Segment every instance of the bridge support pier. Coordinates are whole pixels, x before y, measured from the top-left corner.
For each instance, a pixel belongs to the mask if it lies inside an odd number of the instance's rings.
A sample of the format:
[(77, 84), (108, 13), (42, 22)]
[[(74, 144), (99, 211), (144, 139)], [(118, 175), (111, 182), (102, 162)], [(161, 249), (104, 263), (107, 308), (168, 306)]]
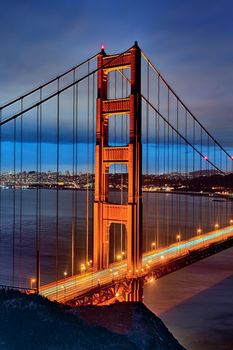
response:
[(131, 281), (130, 288), (129, 292), (126, 295), (126, 301), (130, 302), (143, 301), (143, 288), (144, 282), (143, 278), (133, 278)]

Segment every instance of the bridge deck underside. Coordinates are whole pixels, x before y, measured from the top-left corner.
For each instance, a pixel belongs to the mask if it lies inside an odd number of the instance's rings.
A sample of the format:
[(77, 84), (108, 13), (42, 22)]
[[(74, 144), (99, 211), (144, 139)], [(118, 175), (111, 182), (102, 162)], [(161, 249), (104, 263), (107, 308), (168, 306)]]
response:
[[(131, 275), (127, 269), (127, 265), (125, 261), (121, 261), (123, 262), (112, 265), (109, 269), (72, 276), (64, 280), (60, 280), (56, 282), (45, 285), (40, 288), (40, 294), (52, 300), (56, 300), (62, 302), (70, 300), (80, 295), (87, 293), (92, 289), (99, 286), (104, 286), (113, 281), (118, 281), (127, 277), (129, 278), (136, 277)], [(218, 230), (213, 231), (203, 235), (197, 236), (189, 240), (179, 242), (170, 246), (157, 250), (153, 250), (144, 254), (143, 257), (143, 270), (138, 272), (138, 277), (147, 274), (163, 261), (166, 262), (174, 260), (182, 256), (187, 254), (188, 251), (193, 251), (209, 245), (209, 244), (219, 242), (230, 237), (233, 237), (233, 226), (229, 226)]]

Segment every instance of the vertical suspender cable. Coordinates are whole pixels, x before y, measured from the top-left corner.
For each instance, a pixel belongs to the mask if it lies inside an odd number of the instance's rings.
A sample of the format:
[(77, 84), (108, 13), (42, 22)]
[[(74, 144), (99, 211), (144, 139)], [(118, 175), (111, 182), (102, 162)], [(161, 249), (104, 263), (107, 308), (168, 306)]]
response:
[[(173, 183), (175, 183), (175, 179), (174, 175), (175, 171), (174, 158), (174, 150), (175, 146), (174, 141), (174, 131), (172, 128), (171, 133), (172, 133), (171, 138), (171, 146), (172, 144), (171, 151), (171, 167), (173, 175), (172, 177), (173, 181)], [(174, 211), (175, 213), (174, 207), (174, 203), (176, 198), (173, 197), (177, 195), (176, 194), (172, 194), (171, 197), (172, 197), (171, 210), (171, 216), (172, 220), (171, 223), (172, 233), (175, 226), (175, 218)], [(172, 238), (172, 244), (173, 242), (173, 236)], [(171, 238), (170, 239), (171, 241)]]
[(12, 286), (14, 286), (15, 280), (15, 241), (16, 221), (16, 119), (14, 119), (13, 123), (13, 127), (14, 149), (13, 168), (13, 219), (12, 223), (13, 223), (12, 242)]
[[(169, 133), (170, 131), (169, 124), (167, 124), (167, 177), (169, 177), (170, 165), (170, 137)], [(169, 207), (167, 204), (166, 209), (166, 238), (167, 236), (166, 242), (167, 240), (167, 245), (169, 245), (169, 220), (170, 218)], [(168, 123), (170, 123), (170, 92), (168, 87), (167, 92), (167, 104), (168, 108), (167, 113), (168, 113), (167, 116)], [(168, 200), (168, 202), (170, 198), (169, 196)], [(170, 185), (169, 182), (168, 185)]]
[[(188, 222), (189, 198), (188, 194), (186, 194), (185, 197), (185, 233), (185, 238), (188, 238), (187, 233), (188, 235)], [(188, 145), (189, 144), (185, 143), (185, 174), (186, 184), (188, 184), (189, 177), (188, 176)], [(188, 135), (186, 134), (188, 133), (187, 126), (187, 117), (188, 119), (187, 113), (187, 109), (185, 109), (185, 139), (187, 140)], [(187, 191), (187, 188), (186, 189)]]
[(37, 112), (36, 121), (36, 238), (35, 247), (36, 267), (36, 273), (37, 279), (36, 277), (37, 285), (37, 292), (39, 292), (39, 239), (40, 211), (40, 207), (39, 202), (40, 198), (39, 189), (40, 184), (39, 183), (39, 173), (40, 153), (40, 111), (41, 105), (40, 107), (38, 104), (36, 114)]
[[(195, 215), (194, 211), (195, 207), (195, 199), (193, 194), (192, 196), (192, 227), (196, 227), (194, 225), (195, 219)], [(193, 184), (194, 186), (195, 172), (195, 151), (193, 148)], [(193, 118), (193, 144), (195, 147), (195, 121)]]
[[(162, 141), (163, 149), (163, 175), (164, 181), (163, 179), (163, 184), (165, 187), (166, 168), (166, 150), (165, 152), (166, 147), (165, 143), (166, 137), (166, 124), (165, 119), (162, 124), (163, 126), (163, 143)], [(164, 226), (163, 231), (165, 234), (165, 239), (167, 245), (167, 228), (166, 211), (166, 195), (164, 192), (163, 197), (163, 210)]]
[[(41, 282), (41, 277), (40, 262), (41, 250), (40, 252), (41, 246), (41, 239), (42, 219), (41, 215), (42, 213), (41, 193), (42, 179), (42, 104), (40, 104), (39, 109), (39, 160), (39, 195), (38, 202), (39, 200), (38, 207), (38, 217), (39, 215), (38, 222), (38, 231), (37, 260), (37, 292), (38, 294), (40, 288)], [(42, 99), (42, 88), (40, 88), (40, 102)]]
[[(203, 208), (202, 205), (203, 197), (202, 193), (199, 197), (199, 227), (202, 227), (203, 226), (202, 217), (202, 212)], [(203, 131), (201, 127), (200, 129), (200, 151), (202, 155), (203, 153), (203, 138), (202, 131)], [(204, 158), (200, 157), (200, 175), (203, 176), (202, 169), (202, 165), (203, 159)]]
[(90, 108), (89, 103), (90, 87), (89, 74), (90, 68), (90, 64), (88, 60), (88, 74), (87, 87), (88, 91), (87, 110), (87, 136), (86, 134), (87, 140), (87, 163), (86, 182), (86, 228), (86, 255), (85, 259), (86, 261), (86, 265), (87, 267), (89, 256), (88, 252), (89, 248), (89, 135), (90, 119), (89, 110)]
[[(78, 174), (78, 150), (79, 132), (78, 134), (79, 126), (79, 118), (78, 120), (79, 112), (78, 108), (79, 104), (79, 86), (80, 85), (76, 84), (76, 89), (75, 108), (75, 183), (77, 183), (78, 178), (77, 174)], [(74, 273), (76, 273), (76, 262), (78, 259), (78, 257), (76, 257), (76, 251), (77, 245), (76, 241), (78, 241), (78, 235), (77, 237), (78, 231), (78, 219), (77, 215), (78, 203), (78, 192), (76, 188), (75, 193), (74, 213), (74, 234), (75, 238), (74, 243), (74, 254), (75, 258), (74, 265)], [(75, 282), (76, 284), (76, 279)]]
[[(153, 209), (154, 216), (154, 220), (153, 224), (154, 226), (154, 241), (153, 248), (156, 248), (157, 246), (158, 233), (157, 220), (158, 220), (157, 215), (157, 191), (154, 191), (154, 211)], [(157, 140), (157, 113), (155, 112), (154, 124), (153, 128), (155, 140), (154, 141), (154, 155), (153, 153), (154, 159), (154, 178), (156, 182), (158, 182), (157, 177), (156, 158), (157, 158), (156, 155), (157, 150), (156, 146)], [(159, 186), (155, 183), (154, 185), (155, 185)]]
[[(148, 146), (149, 138), (149, 106), (150, 105), (146, 104), (146, 177), (145, 175), (146, 181), (146, 189), (147, 187), (146, 195), (146, 234), (145, 251), (147, 251), (149, 247), (148, 245), (149, 241), (149, 236), (148, 232), (149, 222), (148, 223), (149, 217), (149, 212), (148, 214), (149, 208), (149, 198), (148, 194), (149, 184), (149, 144)], [(147, 63), (147, 100), (149, 100), (149, 63)]]
[[(22, 227), (23, 213), (23, 193), (22, 189), (23, 185), (23, 115), (21, 115), (20, 120), (20, 200), (20, 205), (19, 230), (19, 286), (22, 287), (22, 251), (23, 233)], [(21, 100), (21, 111), (23, 111), (23, 97)]]
[[(180, 233), (180, 229), (179, 218), (180, 200), (179, 195), (177, 192), (176, 199), (176, 231), (179, 235)], [(177, 178), (179, 183), (180, 176), (179, 171), (179, 137), (177, 133), (176, 142), (176, 151), (177, 155), (176, 160), (177, 162), (176, 166), (177, 172)], [(179, 109), (178, 102), (178, 98), (176, 101), (176, 129), (179, 130), (179, 112), (178, 107)]]
[[(158, 159), (157, 167), (158, 181), (160, 187), (160, 185), (160, 143), (160, 125), (159, 120), (160, 122), (159, 115), (157, 112), (157, 138), (158, 142), (157, 149), (157, 161)], [(156, 247), (159, 248), (161, 239), (160, 234), (162, 231), (160, 227), (160, 223), (159, 219), (160, 215), (160, 202), (161, 194), (159, 193), (157, 204), (157, 219), (158, 235)], [(160, 112), (160, 76), (158, 75), (157, 81), (158, 85), (157, 90), (158, 95), (157, 98), (158, 112)]]
[[(76, 93), (76, 85), (73, 85), (73, 89), (72, 102), (73, 102), (72, 107), (73, 108), (72, 113), (72, 164), (72, 178), (73, 182), (72, 189), (72, 214), (71, 235), (71, 275), (73, 276), (75, 272), (74, 270), (75, 266), (75, 113)], [(75, 82), (75, 68), (73, 71), (73, 82)]]
[[(56, 183), (57, 181), (56, 188), (56, 282), (58, 282), (59, 278), (59, 227), (59, 168), (60, 148), (60, 92), (59, 94), (60, 82), (58, 77), (57, 84), (57, 135), (56, 144), (57, 142), (57, 146), (56, 173)], [(56, 293), (58, 293), (58, 290), (56, 290)]]

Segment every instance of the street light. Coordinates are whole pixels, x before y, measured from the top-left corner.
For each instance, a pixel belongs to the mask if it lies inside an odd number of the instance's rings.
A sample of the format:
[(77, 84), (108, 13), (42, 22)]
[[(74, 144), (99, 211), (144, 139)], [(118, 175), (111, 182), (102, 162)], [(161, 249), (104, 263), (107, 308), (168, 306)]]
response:
[(30, 281), (30, 288), (33, 289), (33, 285), (36, 281), (36, 279), (35, 278), (31, 278)]
[(81, 274), (83, 271), (84, 273), (86, 269), (85, 264), (81, 264)]
[(230, 222), (231, 226), (233, 223), (233, 219), (231, 219)]
[(215, 225), (215, 229), (218, 229), (219, 228), (219, 224), (216, 223)]
[(202, 233), (202, 229), (200, 228), (197, 229), (197, 234), (201, 234)]
[(181, 235), (179, 233), (176, 237), (176, 238), (180, 243), (181, 237)]
[(154, 243), (153, 241), (151, 245), (152, 247), (152, 249), (154, 249), (156, 245), (155, 241)]
[(89, 260), (87, 263), (87, 264), (89, 268), (92, 264), (92, 260)]
[(63, 285), (61, 285), (61, 289), (64, 290), (64, 300), (66, 303), (66, 287)]
[(66, 270), (64, 273), (65, 278), (66, 280), (67, 274)]

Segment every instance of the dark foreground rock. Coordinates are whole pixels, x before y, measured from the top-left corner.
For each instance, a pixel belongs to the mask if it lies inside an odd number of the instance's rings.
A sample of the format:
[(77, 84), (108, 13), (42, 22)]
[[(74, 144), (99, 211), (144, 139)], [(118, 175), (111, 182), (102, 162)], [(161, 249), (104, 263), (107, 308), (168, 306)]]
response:
[(171, 334), (159, 318), (152, 313), (142, 303), (121, 303), (106, 307), (85, 307), (77, 309), (72, 309), (57, 303), (53, 303), (39, 296), (22, 294), (16, 291), (10, 291), (0, 290), (0, 349), (5, 350), (24, 349), (37, 350), (86, 349), (125, 349), (129, 350), (133, 349), (178, 350), (185, 350)]

